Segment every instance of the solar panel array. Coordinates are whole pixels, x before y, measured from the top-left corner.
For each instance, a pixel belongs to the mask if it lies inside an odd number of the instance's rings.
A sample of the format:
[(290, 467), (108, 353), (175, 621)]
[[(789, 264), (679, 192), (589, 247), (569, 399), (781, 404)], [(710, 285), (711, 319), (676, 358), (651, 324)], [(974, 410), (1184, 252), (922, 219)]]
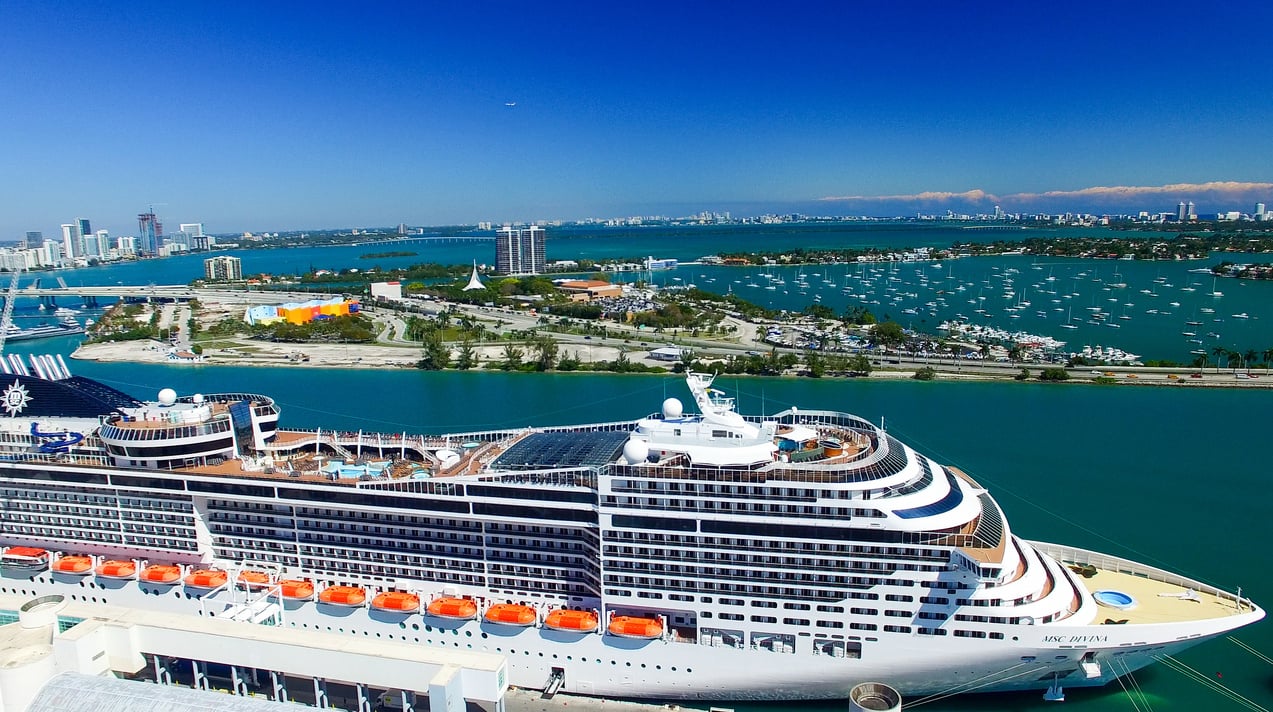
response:
[(581, 431), (577, 432), (552, 432), (534, 433), (520, 440), (497, 458), (493, 464), (493, 470), (522, 470), (565, 467), (600, 466), (613, 462), (619, 455), (628, 437), (627, 432), (612, 432)]

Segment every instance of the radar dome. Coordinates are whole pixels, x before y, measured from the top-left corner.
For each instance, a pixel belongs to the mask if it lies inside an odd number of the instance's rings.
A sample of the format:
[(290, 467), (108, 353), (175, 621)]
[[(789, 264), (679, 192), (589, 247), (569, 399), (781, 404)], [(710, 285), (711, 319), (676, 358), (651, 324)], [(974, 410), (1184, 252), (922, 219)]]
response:
[(194, 394), (192, 398), (192, 402), (197, 405), (203, 404), (204, 400), (204, 396), (201, 394)]
[(164, 388), (158, 392), (158, 401), (161, 405), (170, 406), (176, 402), (177, 396), (175, 390), (168, 388)]
[(672, 419), (681, 417), (683, 413), (683, 406), (680, 400), (674, 397), (669, 397), (663, 402), (662, 411), (664, 418)]
[(649, 446), (647, 441), (639, 439), (629, 439), (625, 444), (623, 448), (623, 457), (628, 464), (636, 464), (645, 461), (649, 455)]

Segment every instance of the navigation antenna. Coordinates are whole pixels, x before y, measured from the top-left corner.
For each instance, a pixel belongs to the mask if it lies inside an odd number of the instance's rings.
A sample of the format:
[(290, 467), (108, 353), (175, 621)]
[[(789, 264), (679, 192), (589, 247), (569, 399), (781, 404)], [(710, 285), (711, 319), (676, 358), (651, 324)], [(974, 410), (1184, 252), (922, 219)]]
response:
[(16, 294), (18, 286), (21, 270), (20, 268), (14, 268), (10, 284), (6, 294), (4, 298), (5, 302), (2, 315), (0, 315), (0, 352), (2, 352), (12, 321)]

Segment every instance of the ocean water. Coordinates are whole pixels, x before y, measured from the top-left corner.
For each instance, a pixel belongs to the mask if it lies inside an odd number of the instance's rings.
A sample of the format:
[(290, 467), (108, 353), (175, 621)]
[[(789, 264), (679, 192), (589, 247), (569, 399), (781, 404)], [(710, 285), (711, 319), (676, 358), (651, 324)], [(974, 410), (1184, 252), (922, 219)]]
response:
[[(728, 378), (715, 384), (737, 397), (743, 413), (772, 412), (791, 406), (842, 409), (885, 424), (891, 433), (940, 461), (962, 467), (990, 489), (1006, 512), (1013, 531), (1025, 537), (1107, 551), (1168, 568), (1247, 595), (1266, 606), (1273, 600), (1273, 572), (1263, 548), (1269, 536), (1266, 449), (1258, 445), (1268, 434), (1268, 392), (1218, 389), (1127, 388), (1074, 385)], [(656, 411), (665, 396), (689, 397), (682, 380), (676, 377), (568, 374), (447, 373), (269, 368), (150, 366), (72, 362), (72, 370), (146, 398), (169, 386), (182, 392), (251, 391), (273, 394), (282, 408), (284, 426), (442, 433), (533, 424), (563, 424), (634, 418)], [(1267, 707), (1273, 699), (1273, 667), (1223, 637), (1189, 651), (1179, 658), (1209, 679)], [(1151, 704), (1136, 696), (1139, 709), (1168, 710), (1246, 709), (1161, 664), (1136, 673), (1135, 681)], [(928, 710), (1037, 710), (1051, 707), (1036, 693), (962, 696), (923, 705)], [(1100, 690), (1069, 688), (1066, 709), (1100, 712), (1137, 709), (1116, 683)], [(1236, 633), (1235, 637), (1265, 654), (1273, 654), (1273, 625), (1266, 621)], [(843, 710), (843, 703), (746, 707), (747, 712)]]

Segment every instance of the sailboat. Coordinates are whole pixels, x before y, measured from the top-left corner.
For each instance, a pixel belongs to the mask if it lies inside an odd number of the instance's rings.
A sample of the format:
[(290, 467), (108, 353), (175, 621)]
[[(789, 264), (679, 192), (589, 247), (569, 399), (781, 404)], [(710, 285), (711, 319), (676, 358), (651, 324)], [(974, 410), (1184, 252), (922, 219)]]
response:
[(1210, 294), (1213, 297), (1222, 297), (1223, 293), (1216, 290), (1216, 280), (1217, 278), (1213, 276), (1213, 288)]
[(1060, 328), (1071, 329), (1078, 329), (1077, 325), (1072, 323), (1072, 303), (1069, 308), (1069, 312), (1067, 314), (1067, 319), (1066, 323), (1062, 324)]

